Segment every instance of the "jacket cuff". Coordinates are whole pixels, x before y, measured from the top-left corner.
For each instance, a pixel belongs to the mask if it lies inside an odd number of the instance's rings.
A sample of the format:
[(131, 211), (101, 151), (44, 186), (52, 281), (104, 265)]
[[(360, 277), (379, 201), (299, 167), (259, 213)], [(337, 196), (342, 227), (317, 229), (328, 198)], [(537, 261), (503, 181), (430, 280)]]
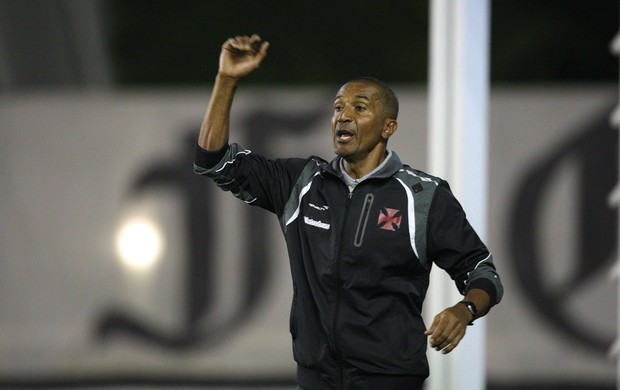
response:
[(194, 164), (199, 167), (204, 169), (208, 169), (212, 168), (220, 162), (224, 157), (230, 145), (227, 144), (219, 150), (215, 151), (209, 151), (202, 148), (197, 144), (195, 150)]
[(485, 278), (479, 278), (472, 281), (470, 285), (468, 286), (467, 291), (474, 289), (480, 289), (486, 292), (490, 296), (490, 300), (489, 309), (498, 303), (498, 296), (496, 288), (493, 282)]

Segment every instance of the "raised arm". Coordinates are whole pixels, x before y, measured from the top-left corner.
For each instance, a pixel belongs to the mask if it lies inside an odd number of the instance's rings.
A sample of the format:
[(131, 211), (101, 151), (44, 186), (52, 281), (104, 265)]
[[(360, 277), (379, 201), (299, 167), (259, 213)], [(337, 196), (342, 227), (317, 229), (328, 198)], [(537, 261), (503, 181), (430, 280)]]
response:
[(227, 40), (222, 46), (219, 61), (219, 68), (209, 103), (202, 123), (198, 140), (198, 145), (202, 148), (209, 151), (218, 151), (228, 143), (230, 113), (236, 87), (240, 79), (258, 68), (266, 56), (269, 43), (261, 39), (257, 34), (250, 36), (238, 36)]

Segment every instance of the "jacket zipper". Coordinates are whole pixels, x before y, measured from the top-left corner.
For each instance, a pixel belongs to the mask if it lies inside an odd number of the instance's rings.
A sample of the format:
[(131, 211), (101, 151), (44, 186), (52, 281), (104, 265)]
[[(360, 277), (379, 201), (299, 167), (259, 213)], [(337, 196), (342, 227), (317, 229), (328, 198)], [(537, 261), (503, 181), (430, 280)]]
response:
[(370, 212), (371, 207), (374, 200), (374, 195), (371, 193), (367, 193), (365, 197), (362, 209), (358, 223), (355, 235), (354, 242), (354, 247), (361, 247), (365, 233), (366, 228)]
[(342, 358), (340, 355), (337, 339), (337, 334), (336, 330), (340, 307), (340, 298), (342, 286), (341, 287), (340, 272), (340, 267), (343, 245), (342, 245), (346, 222), (346, 219), (353, 194), (353, 192), (349, 191), (347, 200), (345, 204), (345, 209), (343, 222), (340, 234), (339, 244), (337, 253), (335, 273), (336, 285), (336, 306), (334, 316), (332, 323), (333, 345), (334, 351), (339, 367), (339, 389), (343, 389), (343, 367)]

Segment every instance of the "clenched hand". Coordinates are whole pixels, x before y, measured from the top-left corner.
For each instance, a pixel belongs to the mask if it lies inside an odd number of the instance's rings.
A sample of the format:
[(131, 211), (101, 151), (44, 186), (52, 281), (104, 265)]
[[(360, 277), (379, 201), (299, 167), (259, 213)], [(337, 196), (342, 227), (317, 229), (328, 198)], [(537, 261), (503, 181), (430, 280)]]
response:
[(259, 67), (262, 60), (266, 57), (269, 44), (267, 41), (262, 41), (258, 35), (255, 34), (251, 36), (238, 36), (228, 39), (222, 46), (219, 62), (219, 75), (237, 79), (247, 75)]

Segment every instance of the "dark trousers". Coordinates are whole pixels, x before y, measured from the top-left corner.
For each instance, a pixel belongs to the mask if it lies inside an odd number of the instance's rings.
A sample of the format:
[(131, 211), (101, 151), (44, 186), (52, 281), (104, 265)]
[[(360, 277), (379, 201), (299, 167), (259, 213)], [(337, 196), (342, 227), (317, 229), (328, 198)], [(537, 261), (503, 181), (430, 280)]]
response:
[[(407, 390), (423, 390), (423, 383), (420, 383), (419, 386), (415, 385), (409, 389)], [(299, 390), (310, 390), (298, 385), (296, 389)]]
[(298, 365), (297, 370), (296, 381), (298, 385), (297, 390), (329, 390), (341, 387), (345, 390), (423, 390), (424, 377), (412, 375), (397, 375), (375, 374), (365, 372), (347, 363), (342, 363), (340, 367), (341, 371), (339, 379), (332, 376), (323, 376), (320, 372)]

